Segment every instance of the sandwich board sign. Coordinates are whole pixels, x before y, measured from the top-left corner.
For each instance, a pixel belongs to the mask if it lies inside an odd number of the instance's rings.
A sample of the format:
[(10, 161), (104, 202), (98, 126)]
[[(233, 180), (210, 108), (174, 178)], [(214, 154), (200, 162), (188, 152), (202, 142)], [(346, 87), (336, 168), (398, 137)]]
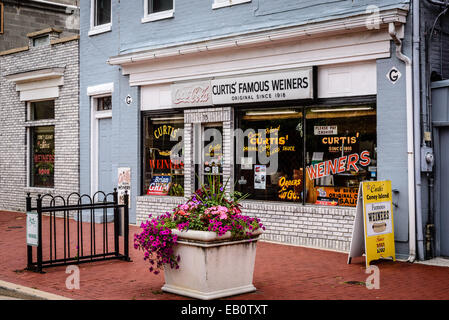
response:
[(371, 261), (380, 259), (390, 257), (395, 261), (394, 224), (393, 217), (392, 194), (391, 181), (368, 181), (360, 183), (357, 205), (352, 238), (348, 258), (348, 265), (353, 257), (366, 256), (366, 267), (369, 267)]

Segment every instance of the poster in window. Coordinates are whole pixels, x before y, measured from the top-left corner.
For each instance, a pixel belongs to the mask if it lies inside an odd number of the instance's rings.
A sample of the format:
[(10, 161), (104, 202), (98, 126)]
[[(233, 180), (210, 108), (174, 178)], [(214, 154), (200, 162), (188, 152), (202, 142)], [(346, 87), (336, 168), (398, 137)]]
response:
[(254, 189), (265, 190), (266, 188), (266, 166), (264, 165), (255, 165), (254, 176)]
[(251, 157), (241, 157), (241, 170), (252, 170), (253, 168), (253, 158)]
[(157, 176), (153, 176), (150, 182), (149, 187), (147, 193), (149, 195), (163, 195), (165, 196), (169, 194), (171, 183), (171, 176), (165, 175), (155, 175)]
[[(127, 191), (130, 200), (131, 183), (131, 169), (129, 168), (118, 168), (118, 200), (120, 205), (124, 205), (124, 199), (125, 191)], [(128, 207), (130, 207), (130, 201), (128, 203)]]

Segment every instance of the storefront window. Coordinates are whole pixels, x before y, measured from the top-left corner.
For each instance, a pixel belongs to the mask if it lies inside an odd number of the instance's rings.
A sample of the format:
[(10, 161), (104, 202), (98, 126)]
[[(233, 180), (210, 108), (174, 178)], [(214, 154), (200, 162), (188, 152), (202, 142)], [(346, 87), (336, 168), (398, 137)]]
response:
[(376, 113), (375, 106), (368, 106), (322, 107), (313, 107), (282, 109), (271, 111), (264, 109), (239, 112), (237, 121), (239, 132), (236, 136), (235, 151), (235, 172), (236, 190), (250, 194), (249, 199), (307, 203), (330, 206), (356, 206), (358, 190), (360, 181), (377, 180), (376, 153)]
[(173, 196), (184, 196), (184, 161), (182, 151), (182, 138), (184, 125), (183, 114), (177, 116), (160, 118), (152, 117), (144, 117), (144, 139), (143, 162), (143, 193), (150, 195)]
[(305, 156), (306, 168), (306, 203), (335, 206), (356, 206), (359, 183), (365, 180), (376, 180), (376, 112), (373, 106), (357, 106), (358, 107), (318, 108), (308, 108), (306, 116), (306, 152)]
[(31, 151), (30, 168), (30, 187), (54, 187), (54, 171), (55, 149), (54, 126), (41, 126), (39, 127), (31, 127), (30, 130)]
[(289, 110), (257, 111), (245, 111), (240, 114), (238, 126), (241, 130), (241, 135), (237, 137), (236, 148), (236, 170), (235, 181), (237, 182), (236, 189), (250, 195), (248, 199), (297, 202), (302, 202), (303, 182), (303, 118), (302, 111), (293, 109)]

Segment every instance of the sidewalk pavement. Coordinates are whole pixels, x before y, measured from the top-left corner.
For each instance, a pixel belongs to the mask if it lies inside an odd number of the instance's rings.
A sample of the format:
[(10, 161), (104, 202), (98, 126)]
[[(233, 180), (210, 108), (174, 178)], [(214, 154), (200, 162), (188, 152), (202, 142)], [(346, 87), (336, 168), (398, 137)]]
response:
[[(449, 268), (402, 262), (383, 261), (377, 264), (380, 270), (380, 289), (368, 290), (364, 283), (369, 275), (365, 273), (365, 265), (364, 258), (353, 259), (352, 265), (347, 265), (347, 254), (343, 253), (258, 241), (254, 278), (256, 292), (227, 298), (231, 300), (328, 300), (345, 300), (349, 299), (364, 300), (449, 299)], [(143, 253), (134, 249), (132, 243), (133, 235), (141, 229), (130, 225), (130, 255), (133, 262), (127, 262), (115, 260), (80, 264), (80, 289), (66, 289), (66, 267), (53, 267), (44, 269), (45, 275), (23, 270), (26, 266), (26, 214), (0, 211), (0, 280), (5, 281), (73, 299), (164, 300), (182, 300), (187, 298), (160, 291), (165, 281), (163, 274), (154, 275), (149, 272), (147, 263), (143, 259)]]

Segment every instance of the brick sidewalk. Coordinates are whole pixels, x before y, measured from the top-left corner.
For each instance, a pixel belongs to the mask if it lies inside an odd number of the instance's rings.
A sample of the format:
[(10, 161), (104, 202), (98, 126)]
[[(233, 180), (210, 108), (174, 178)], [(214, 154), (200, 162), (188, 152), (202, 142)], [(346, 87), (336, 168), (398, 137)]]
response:
[[(242, 300), (268, 300), (337, 299), (449, 299), (449, 268), (406, 263), (385, 261), (378, 265), (381, 277), (379, 290), (369, 290), (362, 284), (348, 284), (347, 282), (364, 282), (367, 277), (363, 258), (353, 259), (353, 264), (347, 265), (347, 254), (292, 246), (274, 244), (260, 241), (258, 245), (254, 278), (254, 284), (258, 290), (253, 293), (228, 298)], [(170, 300), (186, 298), (160, 291), (165, 279), (162, 274), (156, 276), (147, 271), (147, 263), (143, 261), (143, 253), (134, 249), (130, 243), (130, 254), (133, 262), (109, 261), (80, 264), (80, 290), (67, 290), (65, 284), (66, 278), (65, 267), (46, 268), (46, 274), (39, 274), (23, 270), (26, 266), (25, 213), (0, 212), (0, 280), (6, 281), (76, 299), (115, 299), (138, 300), (143, 299)], [(130, 242), (139, 228), (130, 226)]]

